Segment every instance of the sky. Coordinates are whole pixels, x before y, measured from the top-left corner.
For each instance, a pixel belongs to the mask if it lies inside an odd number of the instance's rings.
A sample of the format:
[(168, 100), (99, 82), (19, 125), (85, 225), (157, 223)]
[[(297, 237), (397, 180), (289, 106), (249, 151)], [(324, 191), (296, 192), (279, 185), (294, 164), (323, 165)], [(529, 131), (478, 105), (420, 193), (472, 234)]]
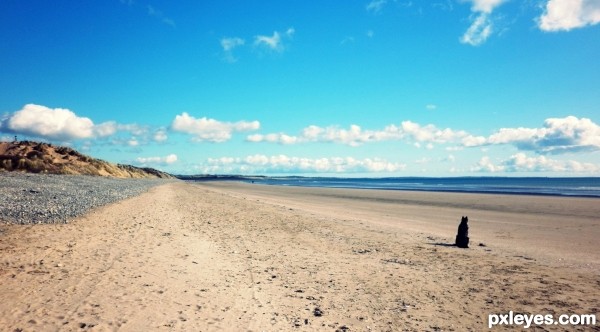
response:
[(0, 140), (38, 140), (72, 147), (94, 157), (113, 162), (160, 169), (174, 174), (215, 174), (398, 177), (411, 176), (600, 176), (600, 0), (449, 0), (415, 1), (387, 0), (276, 1), (264, 0), (232, 1), (91, 0), (81, 1), (1, 0), (0, 5)]

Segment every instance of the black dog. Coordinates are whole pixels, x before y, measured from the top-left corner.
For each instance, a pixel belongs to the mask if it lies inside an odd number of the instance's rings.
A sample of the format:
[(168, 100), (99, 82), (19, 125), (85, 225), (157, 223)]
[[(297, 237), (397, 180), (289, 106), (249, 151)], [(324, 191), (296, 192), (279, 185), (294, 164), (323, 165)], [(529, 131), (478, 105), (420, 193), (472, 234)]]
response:
[(469, 248), (468, 225), (468, 217), (464, 216), (463, 215), (460, 225), (459, 225), (455, 243), (457, 247), (462, 248)]

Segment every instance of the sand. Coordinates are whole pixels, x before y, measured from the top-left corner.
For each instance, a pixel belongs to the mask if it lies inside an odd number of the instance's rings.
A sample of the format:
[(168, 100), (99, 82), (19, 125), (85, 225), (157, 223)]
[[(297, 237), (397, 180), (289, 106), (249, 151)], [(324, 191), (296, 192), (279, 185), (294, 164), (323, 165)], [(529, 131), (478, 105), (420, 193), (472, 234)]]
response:
[[(0, 225), (0, 331), (138, 331), (153, 330), (176, 331), (370, 331), (487, 331), (488, 314), (515, 312), (539, 314), (598, 314), (600, 306), (600, 254), (598, 238), (600, 231), (600, 204), (595, 199), (571, 198), (280, 187), (224, 182), (196, 184), (177, 182), (154, 188), (150, 192), (97, 209), (65, 225)], [(451, 246), (461, 215), (469, 215), (472, 248), (464, 250)], [(599, 327), (541, 326), (529, 330), (600, 330)]]

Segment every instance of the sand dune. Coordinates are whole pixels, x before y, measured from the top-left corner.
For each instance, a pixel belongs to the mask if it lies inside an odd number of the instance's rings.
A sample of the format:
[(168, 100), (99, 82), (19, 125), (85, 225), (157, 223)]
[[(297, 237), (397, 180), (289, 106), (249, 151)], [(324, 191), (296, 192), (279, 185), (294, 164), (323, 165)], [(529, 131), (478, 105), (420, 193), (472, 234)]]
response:
[[(199, 331), (263, 331), (312, 330), (335, 331), (479, 331), (487, 329), (487, 314), (514, 312), (550, 314), (595, 313), (600, 309), (597, 235), (598, 211), (594, 200), (556, 198), (556, 202), (535, 197), (479, 195), (412, 193), (267, 187), (230, 183), (197, 184), (169, 183), (142, 195), (98, 209), (67, 225), (1, 226), (0, 231), (0, 324), (1, 330), (46, 331), (62, 330), (127, 331), (154, 330)], [(487, 245), (466, 250), (444, 245), (452, 242), (461, 215), (470, 215), (472, 241)], [(542, 330), (562, 330), (561, 326), (544, 326)], [(570, 247), (557, 239), (571, 241)]]
[(0, 142), (0, 172), (10, 172), (14, 171), (28, 173), (56, 174), (87, 175), (122, 178), (174, 178), (170, 174), (151, 168), (120, 164), (115, 164), (111, 163), (85, 155), (69, 147), (52, 145), (47, 143), (31, 141), (15, 141), (11, 142)]

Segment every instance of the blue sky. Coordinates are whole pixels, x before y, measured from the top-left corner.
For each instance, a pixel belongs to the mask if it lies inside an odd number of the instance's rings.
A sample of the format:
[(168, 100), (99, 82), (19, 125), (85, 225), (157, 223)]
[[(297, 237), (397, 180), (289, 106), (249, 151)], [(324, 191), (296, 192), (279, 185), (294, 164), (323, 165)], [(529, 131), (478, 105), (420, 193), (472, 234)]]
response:
[(103, 1), (41, 1), (5, 0), (0, 3), (0, 139), (35, 139), (75, 147), (87, 154), (113, 162), (147, 166), (181, 174), (214, 173), (363, 176), (600, 176), (600, 0), (552, 0), (326, 1), (167, 1), (125, 0)]

